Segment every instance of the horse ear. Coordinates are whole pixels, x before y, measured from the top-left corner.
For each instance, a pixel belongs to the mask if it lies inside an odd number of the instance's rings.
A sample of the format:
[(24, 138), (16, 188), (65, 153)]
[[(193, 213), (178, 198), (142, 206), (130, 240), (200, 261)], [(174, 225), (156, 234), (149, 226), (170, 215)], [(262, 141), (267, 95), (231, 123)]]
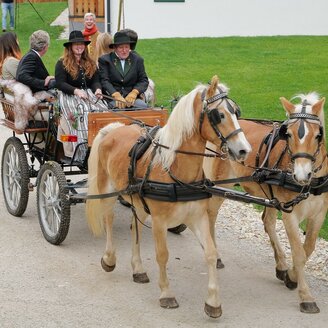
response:
[(213, 97), (215, 95), (216, 91), (219, 81), (219, 79), (217, 75), (214, 75), (211, 80), (211, 83), (209, 88), (207, 92), (207, 94), (208, 98)]
[(295, 110), (295, 105), (290, 102), (284, 97), (280, 97), (280, 102), (281, 100), (282, 105), (286, 111), (290, 114)]
[(325, 97), (322, 98), (322, 99), (317, 102), (317, 103), (313, 105), (312, 110), (313, 114), (318, 115), (319, 115), (320, 112), (323, 108), (325, 101)]

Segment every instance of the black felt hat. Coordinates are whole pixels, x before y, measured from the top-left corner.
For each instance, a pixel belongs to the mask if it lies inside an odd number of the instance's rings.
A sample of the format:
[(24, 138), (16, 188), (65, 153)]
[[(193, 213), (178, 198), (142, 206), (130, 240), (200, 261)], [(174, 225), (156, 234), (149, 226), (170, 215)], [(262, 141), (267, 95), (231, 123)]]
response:
[(91, 41), (85, 40), (83, 35), (81, 31), (77, 30), (75, 30), (71, 32), (69, 36), (69, 41), (64, 43), (63, 45), (66, 47), (73, 43), (79, 43), (84, 42), (86, 46), (87, 45), (91, 43)]
[(126, 28), (127, 29), (123, 29), (119, 31), (123, 33), (124, 33), (130, 38), (131, 42), (130, 46), (131, 50), (135, 50), (138, 39), (138, 34), (134, 30)]
[(120, 31), (116, 32), (113, 39), (113, 43), (110, 44), (109, 47), (112, 48), (115, 46), (123, 44), (131, 44), (133, 43), (130, 38), (127, 34)]

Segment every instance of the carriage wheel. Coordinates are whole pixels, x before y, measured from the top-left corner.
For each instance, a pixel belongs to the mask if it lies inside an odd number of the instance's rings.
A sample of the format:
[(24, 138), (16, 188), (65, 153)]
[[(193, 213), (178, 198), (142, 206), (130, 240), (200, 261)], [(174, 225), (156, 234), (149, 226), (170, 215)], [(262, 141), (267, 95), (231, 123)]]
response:
[(29, 195), (29, 191), (28, 187), (29, 181), (29, 167), (25, 150), (21, 140), (16, 137), (11, 137), (6, 142), (3, 149), (1, 169), (2, 187), (5, 203), (9, 213), (17, 217), (21, 217), (24, 213), (27, 207)]
[(179, 234), (183, 232), (187, 227), (185, 224), (181, 224), (175, 227), (171, 228), (170, 228), (167, 230), (175, 234)]
[(42, 165), (38, 175), (37, 196), (37, 204), (39, 221), (43, 235), (48, 242), (55, 245), (58, 245), (64, 241), (68, 233), (70, 222), (70, 202), (68, 198), (68, 192), (65, 174), (64, 173), (61, 167), (58, 163), (50, 161)]

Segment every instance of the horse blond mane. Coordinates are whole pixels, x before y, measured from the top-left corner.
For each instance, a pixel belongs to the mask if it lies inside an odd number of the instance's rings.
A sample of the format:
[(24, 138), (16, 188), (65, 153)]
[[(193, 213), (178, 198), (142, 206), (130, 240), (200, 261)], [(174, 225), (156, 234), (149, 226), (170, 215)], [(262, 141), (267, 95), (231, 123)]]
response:
[[(197, 94), (204, 91), (209, 85), (199, 84), (194, 89), (186, 95), (182, 97), (172, 111), (166, 125), (157, 133), (156, 137), (159, 143), (169, 147), (169, 149), (161, 148), (160, 152), (157, 152), (153, 162), (155, 165), (161, 164), (167, 171), (173, 163), (176, 155), (175, 151), (181, 146), (183, 142), (193, 134), (198, 127), (195, 121), (193, 108), (194, 100)], [(220, 89), (224, 92), (228, 92), (228, 88), (223, 84), (219, 84)]]
[[(290, 100), (299, 99), (301, 100), (302, 103), (305, 99), (310, 105), (314, 105), (314, 104), (319, 101), (320, 97), (318, 93), (316, 92), (311, 92), (307, 94), (298, 94), (291, 98), (293, 99)], [(301, 108), (301, 104), (299, 106), (300, 110)]]

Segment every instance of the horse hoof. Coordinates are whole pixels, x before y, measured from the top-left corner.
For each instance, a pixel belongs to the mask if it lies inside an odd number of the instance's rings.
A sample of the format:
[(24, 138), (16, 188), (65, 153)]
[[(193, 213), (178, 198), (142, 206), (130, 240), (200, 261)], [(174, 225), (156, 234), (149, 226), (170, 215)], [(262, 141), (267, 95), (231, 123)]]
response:
[(107, 265), (103, 259), (102, 257), (101, 259), (101, 265), (104, 271), (108, 272), (112, 272), (115, 268), (116, 265), (112, 265), (112, 266)]
[(147, 273), (135, 273), (137, 274), (133, 274), (133, 281), (137, 283), (149, 283), (150, 281), (147, 275)]
[(289, 276), (287, 271), (285, 276), (284, 279), (285, 286), (291, 290), (293, 290), (297, 288), (297, 282), (292, 281), (289, 277)]
[(204, 310), (207, 315), (212, 318), (219, 318), (222, 314), (222, 309), (221, 304), (219, 307), (215, 307), (211, 306), (206, 303), (205, 304)]
[(316, 302), (303, 302), (301, 303), (300, 304), (300, 311), (304, 313), (308, 313), (312, 314), (319, 313), (320, 311), (319, 307), (316, 304)]
[(219, 269), (223, 269), (225, 266), (222, 261), (221, 259), (217, 259), (216, 268)]
[(276, 269), (276, 276), (279, 280), (284, 281), (285, 281), (286, 273), (287, 275), (287, 270), (280, 270)]
[(169, 297), (171, 298), (164, 298), (160, 299), (160, 306), (164, 308), (169, 309), (178, 308), (179, 306), (179, 305), (174, 297)]

